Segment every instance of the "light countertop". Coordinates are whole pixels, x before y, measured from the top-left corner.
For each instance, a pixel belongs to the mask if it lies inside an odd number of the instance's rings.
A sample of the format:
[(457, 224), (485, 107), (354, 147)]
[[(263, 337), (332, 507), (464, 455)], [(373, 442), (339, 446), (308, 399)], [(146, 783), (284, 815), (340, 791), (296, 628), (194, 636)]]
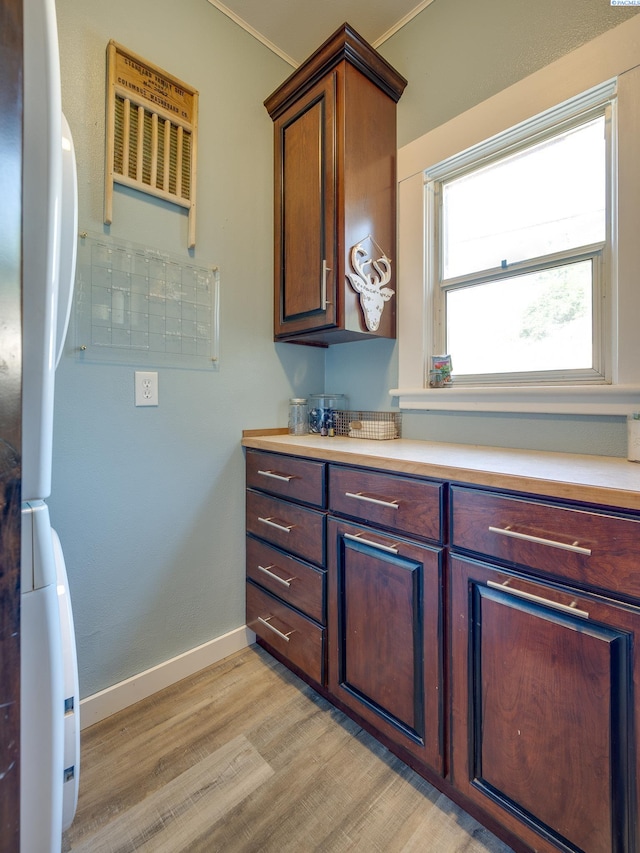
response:
[(640, 465), (621, 458), (455, 444), (403, 439), (377, 441), (342, 437), (322, 437), (318, 435), (293, 436), (275, 431), (245, 431), (242, 441), (243, 447), (389, 471), (572, 500), (606, 505), (617, 508), (640, 510)]

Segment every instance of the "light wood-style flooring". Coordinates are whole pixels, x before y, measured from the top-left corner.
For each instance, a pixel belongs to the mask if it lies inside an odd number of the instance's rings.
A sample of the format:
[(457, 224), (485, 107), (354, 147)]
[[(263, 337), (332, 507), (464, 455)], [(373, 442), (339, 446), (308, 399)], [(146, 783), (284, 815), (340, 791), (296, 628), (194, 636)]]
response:
[(132, 850), (159, 853), (291, 853), (359, 851), (363, 853), (511, 853), (510, 849), (458, 808), (359, 727), (257, 646), (244, 650), (85, 730), (82, 734), (80, 793), (76, 820), (63, 839), (63, 853), (127, 853)]

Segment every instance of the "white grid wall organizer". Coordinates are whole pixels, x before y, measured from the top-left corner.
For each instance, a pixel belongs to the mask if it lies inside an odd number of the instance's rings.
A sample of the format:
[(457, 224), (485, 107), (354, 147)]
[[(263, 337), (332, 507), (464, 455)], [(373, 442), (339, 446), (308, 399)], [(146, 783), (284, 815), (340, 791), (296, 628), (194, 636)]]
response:
[(219, 271), (216, 266), (202, 267), (182, 258), (137, 244), (104, 236), (81, 232), (78, 248), (76, 282), (76, 341), (79, 357), (83, 360), (162, 365), (198, 369), (217, 369), (219, 365)]

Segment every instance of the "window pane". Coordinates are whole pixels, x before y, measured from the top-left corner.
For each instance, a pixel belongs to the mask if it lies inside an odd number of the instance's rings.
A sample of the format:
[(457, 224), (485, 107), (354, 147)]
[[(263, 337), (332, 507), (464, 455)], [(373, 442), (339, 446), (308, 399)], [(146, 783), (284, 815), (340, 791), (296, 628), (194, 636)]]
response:
[(605, 169), (606, 157), (604, 116), (459, 178), (443, 183), (443, 278), (450, 278), (500, 266), (504, 260), (509, 264), (605, 240)]
[(559, 267), (449, 291), (446, 299), (447, 333), (447, 351), (451, 354), (454, 374), (470, 374), (522, 372), (550, 370), (587, 369), (592, 368), (592, 263), (591, 259)]

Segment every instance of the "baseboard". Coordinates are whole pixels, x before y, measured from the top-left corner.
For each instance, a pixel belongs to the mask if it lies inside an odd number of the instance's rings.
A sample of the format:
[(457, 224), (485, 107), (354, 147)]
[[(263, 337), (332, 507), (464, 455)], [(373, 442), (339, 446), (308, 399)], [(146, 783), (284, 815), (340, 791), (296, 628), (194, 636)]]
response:
[(245, 626), (239, 628), (179, 655), (145, 671), (85, 698), (80, 703), (80, 728), (84, 729), (105, 718), (202, 669), (215, 663), (255, 642), (255, 634)]

